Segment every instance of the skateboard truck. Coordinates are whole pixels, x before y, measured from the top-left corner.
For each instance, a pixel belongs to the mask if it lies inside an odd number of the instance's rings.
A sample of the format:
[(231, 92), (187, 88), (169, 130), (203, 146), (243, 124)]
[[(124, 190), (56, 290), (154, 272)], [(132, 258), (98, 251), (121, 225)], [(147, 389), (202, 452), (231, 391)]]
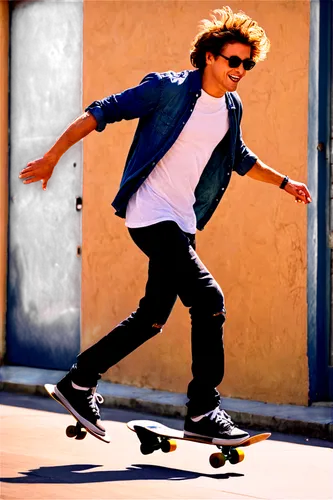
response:
[(72, 438), (74, 438), (78, 440), (82, 440), (86, 437), (87, 433), (87, 430), (78, 422), (77, 421), (76, 425), (69, 425), (66, 429), (66, 433), (67, 437)]
[(140, 450), (143, 455), (148, 455), (160, 449), (163, 453), (168, 453), (176, 450), (177, 444), (174, 439), (169, 439), (165, 437), (152, 434), (149, 430), (138, 426), (134, 426), (135, 432), (136, 432), (141, 444), (140, 446)]
[(243, 461), (245, 457), (244, 451), (238, 448), (231, 446), (217, 446), (221, 451), (211, 455), (209, 460), (210, 464), (213, 468), (218, 468), (224, 466), (227, 461), (229, 461), (231, 465), (235, 465)]

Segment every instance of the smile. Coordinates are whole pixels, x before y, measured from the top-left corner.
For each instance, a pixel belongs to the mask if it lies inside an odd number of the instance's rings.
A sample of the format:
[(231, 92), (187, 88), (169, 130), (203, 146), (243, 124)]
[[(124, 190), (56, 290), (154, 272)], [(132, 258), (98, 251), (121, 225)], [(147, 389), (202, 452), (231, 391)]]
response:
[(240, 81), (240, 77), (232, 75), (228, 75), (228, 76), (232, 81), (237, 83), (238, 82)]

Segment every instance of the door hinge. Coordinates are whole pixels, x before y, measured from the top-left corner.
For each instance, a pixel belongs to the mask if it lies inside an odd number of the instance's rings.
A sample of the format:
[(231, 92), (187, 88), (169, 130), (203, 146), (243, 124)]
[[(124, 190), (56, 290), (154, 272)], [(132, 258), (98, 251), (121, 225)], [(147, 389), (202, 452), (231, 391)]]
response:
[(77, 259), (81, 259), (81, 245), (75, 245), (75, 256)]

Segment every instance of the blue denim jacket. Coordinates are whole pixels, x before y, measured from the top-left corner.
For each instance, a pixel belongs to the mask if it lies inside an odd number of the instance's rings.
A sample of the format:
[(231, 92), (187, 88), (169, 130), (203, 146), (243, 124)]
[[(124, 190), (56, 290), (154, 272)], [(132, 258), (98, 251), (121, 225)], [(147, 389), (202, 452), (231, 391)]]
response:
[[(112, 95), (100, 101), (95, 101), (86, 108), (97, 120), (96, 131), (103, 131), (107, 123), (140, 118), (126, 162), (119, 190), (112, 204), (118, 216), (125, 218), (127, 203), (131, 197), (174, 143), (188, 120), (201, 93), (201, 73), (197, 70), (148, 74), (138, 86), (128, 89), (121, 93)], [(198, 229), (203, 229), (217, 207), (229, 183), (233, 169), (240, 175), (245, 175), (255, 163), (257, 158), (246, 146), (242, 139), (240, 123), (242, 115), (242, 105), (238, 94), (226, 92), (226, 100), (229, 116), (229, 131), (214, 150), (201, 176), (195, 191), (196, 200), (194, 206)]]

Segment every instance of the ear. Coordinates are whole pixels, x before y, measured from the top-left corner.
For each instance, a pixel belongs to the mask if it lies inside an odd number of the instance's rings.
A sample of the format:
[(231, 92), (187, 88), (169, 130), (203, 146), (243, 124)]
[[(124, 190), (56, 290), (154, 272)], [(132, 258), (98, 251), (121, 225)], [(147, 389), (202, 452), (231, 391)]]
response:
[(210, 52), (206, 52), (206, 65), (211, 65), (215, 59), (214, 55)]

